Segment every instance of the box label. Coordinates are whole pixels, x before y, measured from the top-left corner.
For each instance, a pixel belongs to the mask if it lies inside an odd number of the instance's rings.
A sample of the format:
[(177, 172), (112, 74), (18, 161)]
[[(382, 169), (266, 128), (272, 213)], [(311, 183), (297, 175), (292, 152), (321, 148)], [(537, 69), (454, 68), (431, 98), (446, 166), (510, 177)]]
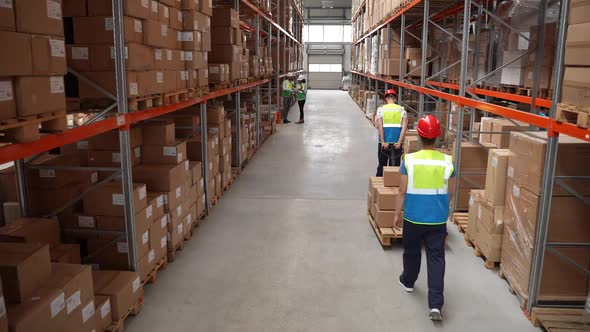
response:
[(152, 217), (153, 213), (153, 209), (152, 205), (149, 205), (146, 209), (146, 216), (148, 219)]
[(172, 50), (167, 50), (167, 59), (168, 61), (172, 61), (173, 59), (173, 54)]
[(145, 8), (148, 8), (149, 10), (149, 0), (141, 0), (141, 6)]
[(142, 238), (142, 244), (144, 244), (144, 245), (149, 242), (149, 231), (147, 231), (143, 233)]
[(178, 217), (182, 216), (182, 205), (179, 205), (176, 209), (176, 213)]
[(511, 167), (508, 167), (507, 172), (508, 177), (513, 178), (514, 174), (514, 170), (513, 167), (509, 166)]
[(169, 8), (167, 7), (163, 7), (164, 11), (164, 16), (165, 18), (169, 18)]
[(169, 233), (168, 232), (166, 236), (167, 242), (170, 241), (171, 241), (171, 234)]
[(115, 153), (112, 153), (112, 162), (121, 162), (121, 154), (117, 152), (113, 152)]
[(496, 156), (494, 156), (493, 158), (492, 156), (492, 161), (491, 163), (493, 168), (496, 168), (497, 166), (498, 161)]
[(158, 2), (153, 0), (152, 0), (151, 5), (152, 12), (157, 14), (158, 12)]
[(112, 194), (112, 205), (124, 205), (124, 195), (122, 194)]
[[(189, 72), (187, 71), (181, 71), (181, 80), (183, 81), (187, 81), (189, 78)], [(182, 54), (181, 52), (181, 58), (182, 56), (183, 52)]]
[(177, 20), (178, 22), (182, 22), (182, 13), (181, 11), (177, 11)]
[(143, 31), (142, 27), (142, 23), (141, 21), (136, 19), (135, 21), (134, 19), (134, 29), (136, 33), (142, 33)]
[(177, 152), (177, 151), (176, 147), (172, 146), (173, 147), (168, 146), (164, 146), (163, 149), (163, 155), (166, 156), (176, 156)]
[(520, 195), (520, 188), (515, 185), (513, 187), (513, 194), (515, 197), (519, 197)]
[(188, 214), (186, 219), (187, 225), (187, 227), (191, 225), (190, 224), (192, 223), (192, 214)]
[(100, 311), (101, 319), (103, 319), (109, 315), (111, 311), (111, 308), (110, 299), (106, 299), (108, 300), (101, 306)]
[(185, 61), (193, 61), (193, 52), (187, 51), (185, 52), (184, 53)]
[(142, 186), (139, 190), (139, 199), (141, 200), (145, 199), (147, 195), (147, 191), (146, 186)]
[(79, 216), (78, 219), (78, 226), (82, 228), (94, 228), (95, 226), (95, 221), (94, 217), (90, 216)]
[(190, 164), (188, 160), (186, 161), (185, 162), (185, 171), (189, 171), (190, 167)]
[(166, 236), (161, 239), (161, 248), (165, 248), (167, 244), (167, 237), (168, 235), (169, 237), (169, 233), (167, 233), (167, 236)]
[(117, 242), (117, 249), (118, 253), (128, 253), (129, 251), (128, 243), (126, 242)]
[(42, 178), (55, 178), (56, 176), (56, 174), (54, 169), (40, 169), (39, 172), (39, 177)]
[(157, 208), (159, 208), (163, 206), (164, 202), (164, 195), (159, 195), (161, 196), (158, 196), (156, 200), (156, 204)]
[(82, 319), (83, 323), (84, 323), (93, 316), (95, 312), (94, 303), (92, 300), (89, 304), (82, 309)]
[(481, 205), (478, 206), (477, 217), (479, 219), (481, 219), (482, 211)]
[(176, 187), (175, 196), (177, 198), (179, 198), (182, 194), (182, 187), (178, 187), (177, 189)]
[(134, 149), (135, 156), (136, 158), (140, 158), (141, 156), (141, 149), (142, 148), (138, 147)]
[(63, 76), (53, 76), (55, 77), (50, 77), (50, 89), (51, 93), (57, 94), (60, 93), (64, 93), (65, 89)]
[(61, 3), (56, 2), (51, 0), (47, 0), (47, 14), (48, 18), (56, 19), (58, 20), (62, 20), (62, 18)]
[(160, 29), (161, 31), (161, 35), (165, 37), (166, 36), (168, 36), (168, 26), (164, 24), (162, 24)]
[(193, 32), (182, 32), (182, 41), (188, 41), (186, 42), (192, 41), (194, 40), (194, 36)]
[(65, 294), (62, 292), (52, 301), (50, 305), (51, 313), (51, 318), (53, 318), (59, 314), (65, 307)]
[(151, 249), (148, 254), (148, 261), (149, 263), (153, 262), (153, 261), (155, 258), (155, 253), (153, 249)]
[(0, 81), (0, 101), (6, 101), (13, 100), (13, 92), (12, 85), (10, 81)]
[(13, 8), (12, 1), (13, 0), (0, 0), (0, 8), (7, 8), (11, 9)]
[(129, 84), (129, 91), (130, 95), (138, 95), (138, 84), (134, 82)]
[(164, 79), (164, 77), (163, 72), (158, 72), (156, 73), (157, 83), (163, 83)]
[(141, 284), (141, 282), (139, 277), (137, 277), (133, 282), (132, 287), (133, 285), (133, 293), (136, 293), (139, 288), (140, 290)]
[(209, 67), (209, 71), (213, 74), (219, 74), (219, 67)]
[(71, 50), (71, 55), (72, 59), (77, 60), (88, 60), (89, 58), (89, 48), (87, 47), (72, 47)]
[(155, 59), (158, 60), (162, 60), (162, 50), (160, 49), (155, 49)]
[(166, 226), (168, 222), (166, 215), (162, 217), (161, 220), (161, 228), (167, 227)]
[(80, 296), (81, 294), (80, 290), (78, 290), (67, 299), (66, 304), (66, 313), (69, 314), (74, 310), (80, 305), (81, 305), (81, 300)]
[(177, 232), (178, 234), (182, 234), (183, 232), (183, 225), (181, 222), (177, 227)]
[(51, 56), (54, 57), (65, 57), (65, 44), (64, 40), (54, 39), (49, 38), (49, 40), (51, 51)]
[(177, 158), (177, 162), (180, 163), (183, 159), (183, 155), (182, 153), (178, 153)]
[(93, 172), (91, 175), (91, 183), (96, 183), (98, 180), (98, 174), (97, 172)]
[(113, 31), (114, 28), (113, 19), (112, 17), (108, 17), (106, 18), (105, 19), (105, 31)]

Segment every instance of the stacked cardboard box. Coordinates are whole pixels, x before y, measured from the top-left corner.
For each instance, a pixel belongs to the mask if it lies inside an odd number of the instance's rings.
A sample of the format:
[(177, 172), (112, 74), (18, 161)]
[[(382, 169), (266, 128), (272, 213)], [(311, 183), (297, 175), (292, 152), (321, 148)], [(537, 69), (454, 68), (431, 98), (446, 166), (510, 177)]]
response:
[[(209, 9), (207, 1), (161, 1), (129, 0), (124, 3), (125, 46), (127, 91), (129, 97), (134, 97), (165, 93), (207, 85), (207, 39), (210, 35)], [(82, 1), (65, 14), (72, 17), (72, 44), (67, 45), (67, 53), (68, 65), (83, 74), (108, 92), (115, 94), (115, 86), (112, 7), (111, 1), (103, 0), (89, 0), (86, 4)], [(86, 100), (93, 100), (105, 98), (102, 93), (80, 79), (78, 86), (79, 97)]]
[[(502, 267), (512, 287), (525, 297), (528, 293), (531, 263), (535, 240), (537, 222), (540, 206), (541, 180), (543, 175), (546, 150), (546, 134), (541, 132), (512, 132), (510, 139), (510, 154), (508, 158), (506, 191), (503, 216), (504, 228), (501, 258)], [(587, 217), (590, 212), (588, 206), (558, 185), (554, 185), (547, 240), (551, 242), (590, 242), (590, 226), (587, 222)], [(540, 295), (540, 299), (563, 300), (586, 300), (588, 289), (588, 277), (579, 271), (572, 265), (561, 260), (549, 252), (545, 252)], [(590, 175), (586, 166), (590, 160), (590, 144), (570, 137), (560, 137), (555, 176), (586, 176)], [(558, 248), (562, 253), (582, 266), (588, 268), (590, 260), (590, 251), (586, 248)], [(580, 195), (589, 196), (590, 190), (583, 182), (564, 180), (567, 185), (576, 190)]]
[[(488, 152), (486, 148), (476, 143), (463, 142), (461, 146), (461, 159), (458, 163), (460, 168), (460, 173), (464, 173), (459, 176), (459, 192), (455, 193), (457, 201), (456, 211), (467, 211), (469, 208), (469, 194), (470, 190), (484, 188), (485, 184), (485, 176), (487, 168)], [(453, 144), (451, 155), (455, 155), (456, 144)]]
[(232, 124), (231, 120), (225, 117), (225, 107), (217, 106), (212, 113), (215, 115), (210, 118), (208, 116), (208, 135), (214, 139), (217, 142), (215, 151), (211, 151), (209, 155), (210, 160), (210, 178), (215, 178), (215, 196), (220, 197), (223, 189), (228, 185), (228, 181), (231, 176), (232, 148)]
[(524, 131), (528, 128), (525, 123), (518, 121), (514, 121), (506, 119), (486, 117), (482, 117), (481, 119), (479, 139), (480, 144), (488, 147), (507, 148), (509, 147), (510, 137), (510, 131)]
[(401, 176), (399, 172), (399, 167), (384, 167), (383, 173), (383, 177), (369, 177), (368, 207), (368, 211), (375, 221), (376, 225), (381, 228), (394, 227), (394, 217), (396, 204), (398, 203), (399, 197), (399, 188)]
[(567, 35), (564, 64), (566, 65), (563, 81), (561, 97), (561, 102), (573, 105), (581, 109), (590, 105), (590, 100), (588, 92), (588, 75), (590, 72), (590, 62), (588, 58), (590, 48), (590, 44), (587, 36), (590, 29), (590, 16), (587, 14), (590, 7), (585, 1), (574, 0), (571, 4), (568, 21), (569, 25)]
[(379, 73), (383, 75), (394, 76), (400, 76), (400, 61), (403, 75), (407, 72), (407, 59), (400, 59), (401, 52), (399, 43), (400, 41), (400, 32), (393, 29), (389, 29), (389, 43), (387, 39), (387, 28), (383, 28), (381, 31), (381, 38), (379, 48)]
[[(51, 112), (64, 112), (66, 108), (64, 81), (63, 77), (66, 72), (64, 34), (60, 1), (33, 0), (35, 1), (4, 1), (1, 8), (2, 13), (0, 27), (0, 44), (10, 46), (10, 52), (5, 51), (0, 53), (0, 120), (4, 120), (19, 117), (24, 117)], [(66, 121), (64, 116), (62, 125), (59, 129), (65, 129)], [(38, 129), (34, 126), (30, 129), (38, 134)]]
[(534, 87), (535, 77), (535, 64), (539, 61), (541, 61), (541, 68), (538, 79), (540, 89), (549, 89), (553, 88), (552, 69), (553, 69), (556, 35), (556, 23), (545, 24), (545, 33), (543, 43), (543, 54), (541, 59), (537, 59), (535, 52), (539, 39), (539, 26), (532, 26), (530, 29), (530, 38), (528, 47), (528, 51), (531, 51), (525, 62), (525, 66), (523, 76), (524, 86), (530, 88)]
[[(528, 40), (522, 37), (525, 35), (531, 35), (528, 31), (519, 33), (515, 32), (509, 32), (502, 42), (504, 46), (504, 50), (501, 54), (502, 58), (502, 65), (508, 65), (501, 70), (500, 83), (503, 84), (520, 86), (524, 84), (524, 74), (527, 61), (527, 57), (523, 56), (527, 51), (529, 44)], [(509, 64), (508, 63), (512, 60), (517, 60)]]
[(210, 63), (215, 64), (224, 64), (229, 66), (229, 80), (233, 81), (241, 78), (242, 72), (242, 64), (241, 60), (243, 52), (242, 43), (242, 36), (239, 24), (239, 14), (234, 10), (230, 8), (213, 8), (214, 14), (212, 20), (212, 50), (210, 59)]

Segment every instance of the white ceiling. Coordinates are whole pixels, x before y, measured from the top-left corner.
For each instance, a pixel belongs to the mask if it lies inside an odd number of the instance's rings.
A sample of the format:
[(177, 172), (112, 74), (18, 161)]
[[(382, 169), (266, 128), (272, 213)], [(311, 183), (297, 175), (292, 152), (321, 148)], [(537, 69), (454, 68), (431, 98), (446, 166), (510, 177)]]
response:
[[(333, 8), (334, 7), (340, 7), (350, 8), (352, 3), (352, 0), (330, 0), (334, 2)], [(322, 0), (304, 0), (304, 7), (322, 7)]]

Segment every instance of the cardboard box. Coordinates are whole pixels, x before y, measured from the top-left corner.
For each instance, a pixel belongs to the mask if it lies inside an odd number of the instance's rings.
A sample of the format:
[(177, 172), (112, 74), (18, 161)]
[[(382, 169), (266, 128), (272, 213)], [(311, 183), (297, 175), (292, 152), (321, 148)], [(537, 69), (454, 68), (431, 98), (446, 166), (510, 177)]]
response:
[[(89, 156), (88, 165), (95, 167), (120, 167), (121, 161), (121, 154), (119, 151), (101, 150), (89, 150)], [(136, 146), (131, 152), (131, 164), (134, 166), (139, 164), (141, 160), (141, 148)]]
[[(150, 14), (150, 4), (148, 0), (123, 0), (123, 12), (125, 16), (129, 16), (142, 19), (147, 19)], [(88, 5), (88, 16), (113, 16), (112, 1), (96, 0), (87, 0)], [(87, 16), (85, 15), (72, 15), (75, 16)]]
[(200, 12), (206, 15), (211, 16), (213, 15), (213, 9), (212, 0), (200, 0), (200, 4), (199, 8)]
[(590, 30), (590, 23), (571, 24), (568, 27), (564, 63), (567, 66), (589, 66), (590, 62), (587, 57), (590, 55), (590, 44), (588, 41), (587, 35)]
[[(87, 51), (82, 48), (77, 48), (76, 51), (77, 62), (81, 63), (85, 65), (86, 63), (84, 58), (89, 59), (90, 70), (95, 71), (115, 71), (115, 51), (113, 46), (109, 45), (91, 45)], [(152, 51), (149, 47), (134, 43), (127, 43), (125, 47), (126, 70), (131, 71), (139, 71), (150, 70), (154, 68), (153, 58), (151, 57)]]
[(147, 20), (144, 25), (145, 32), (143, 36), (144, 38), (143, 43), (148, 46), (166, 48), (174, 48), (177, 36), (167, 25), (160, 22), (156, 22)]
[(163, 194), (155, 192), (148, 192), (148, 207), (150, 206), (152, 207), (152, 211), (154, 218), (154, 220), (158, 218), (163, 215), (164, 215), (165, 211), (165, 202), (164, 204), (165, 199)]
[(112, 320), (111, 310), (110, 297), (108, 296), (96, 295), (94, 300), (96, 309), (97, 321), (98, 330), (102, 329), (104, 330), (111, 324)]
[(211, 22), (211, 27), (228, 27), (239, 28), (239, 15), (234, 9), (228, 8), (214, 8), (212, 17)]
[(468, 215), (468, 224), (466, 234), (472, 241), (475, 241), (477, 234), (478, 227), (479, 221), (477, 216), (479, 209), (479, 205), (483, 199), (483, 190), (469, 190)]
[(63, 326), (64, 331), (80, 331), (89, 332), (96, 331), (97, 325), (98, 324), (96, 310), (94, 301), (91, 300), (87, 303), (82, 303), (80, 307), (73, 312), (66, 320)]
[[(460, 165), (461, 169), (487, 169), (488, 152), (486, 148), (476, 143), (462, 142), (462, 148)], [(453, 142), (453, 147), (451, 155), (455, 155), (456, 144)]]
[(502, 148), (508, 148), (510, 143), (510, 135), (506, 132), (515, 131), (524, 131), (529, 127), (524, 123), (517, 122), (517, 124), (512, 123), (510, 120), (502, 119), (497, 119), (492, 122), (492, 131), (494, 132), (503, 133), (501, 134), (491, 134), (491, 143), (497, 147)]
[(112, 319), (114, 321), (121, 320), (126, 314), (139, 300), (143, 295), (143, 290), (139, 276), (136, 272), (118, 271), (93, 271), (92, 274), (94, 281), (94, 288), (95, 294), (107, 296), (110, 298)]
[(80, 248), (80, 244), (60, 244), (55, 246), (50, 249), (51, 262), (61, 263), (76, 264), (81, 264)]
[(570, 3), (570, 8), (569, 12), (568, 23), (571, 25), (590, 22), (589, 5), (590, 5), (587, 1), (583, 0), (572, 0)]
[(64, 37), (62, 15), (61, 0), (31, 0), (29, 1), (14, 1), (16, 18), (16, 23), (17, 31), (35, 34), (39, 34)]
[[(88, 148), (91, 150), (113, 150), (117, 151), (120, 149), (119, 138), (119, 133), (116, 129), (99, 135), (93, 136), (88, 140)], [(130, 146), (132, 150), (138, 147), (143, 144), (142, 128), (136, 126), (129, 129), (130, 141)]]
[(181, 9), (184, 10), (199, 10), (200, 8), (200, 0), (182, 0), (181, 3)]
[[(115, 75), (114, 71), (108, 71), (104, 72), (82, 72), (83, 75), (102, 88), (112, 94), (116, 94)], [(129, 96), (138, 96), (147, 94), (150, 86), (145, 86), (146, 82), (138, 82), (138, 72), (126, 71), (127, 87), (127, 92)], [(78, 83), (79, 95), (80, 98), (99, 98), (104, 99), (105, 95), (93, 87), (80, 80)]]
[(590, 67), (565, 67), (562, 90), (561, 101), (563, 103), (567, 103), (579, 106), (586, 106), (590, 105), (590, 89), (589, 84)]
[[(210, 56), (212, 62), (219, 63), (226, 63), (230, 64), (230, 67), (236, 63), (237, 62), (239, 63), (240, 56), (242, 51), (241, 47), (236, 45), (214, 45), (213, 49)], [(230, 72), (232, 69), (230, 68)]]
[(157, 263), (155, 250), (154, 249), (150, 249), (150, 250), (138, 260), (138, 263), (140, 279), (144, 282), (147, 280), (149, 275), (156, 266)]
[(0, 241), (11, 242), (40, 243), (52, 245), (56, 245), (60, 243), (60, 236), (59, 223), (51, 219), (33, 218), (19, 218), (9, 225), (0, 227)]
[(181, 218), (171, 218), (168, 224), (167, 241), (167, 247), (168, 251), (172, 251), (177, 248), (177, 247), (183, 240), (185, 235), (184, 232), (184, 225)]
[(491, 204), (484, 199), (480, 199), (477, 209), (478, 229), (481, 228), (485, 229), (486, 233), (495, 234), (502, 234), (504, 227), (503, 218), (503, 214), (504, 206), (495, 206)]
[(63, 289), (65, 297), (65, 311), (67, 316), (70, 316), (76, 309), (81, 308), (82, 303), (87, 303), (92, 300), (94, 296), (93, 287), (93, 283), (91, 269), (89, 265), (68, 264), (58, 263), (51, 263), (51, 275), (49, 279), (45, 281), (43, 287), (51, 288), (56, 286)]
[[(122, 190), (122, 184), (119, 182), (112, 182), (104, 185), (91, 191), (83, 200), (84, 213), (91, 215), (110, 216), (124, 216), (124, 209), (125, 199)], [(133, 203), (135, 211), (140, 211), (147, 206), (147, 192), (145, 184), (134, 183), (133, 198)]]
[(167, 240), (168, 224), (170, 220), (169, 214), (165, 214), (160, 217), (156, 219), (150, 228), (149, 237), (150, 235), (150, 249), (155, 250), (157, 259), (166, 254), (167, 248)]
[(163, 122), (149, 122), (141, 125), (144, 137), (143, 142), (144, 145), (172, 145), (176, 144), (175, 131), (175, 126), (174, 122), (170, 121)]
[[(154, 218), (152, 205), (150, 205), (138, 212), (136, 210), (135, 221), (135, 236), (137, 247), (137, 253), (138, 257), (141, 257), (147, 253), (149, 249), (149, 228), (153, 222)], [(97, 231), (118, 231), (125, 232), (126, 226), (124, 217), (96, 216)], [(119, 253), (127, 254), (128, 249), (118, 248)]]
[(40, 165), (48, 167), (41, 169), (28, 168), (26, 172), (28, 186), (35, 188), (39, 188), (50, 189), (64, 186), (70, 184), (83, 184), (90, 185), (98, 181), (98, 172), (84, 170), (74, 171), (49, 168), (52, 166), (80, 166), (78, 160), (74, 157), (62, 155), (46, 155), (39, 158), (32, 163), (34, 165)]
[(202, 32), (198, 31), (183, 31), (181, 33), (182, 49), (186, 51), (188, 51), (203, 50), (202, 45)]
[(11, 119), (16, 117), (16, 103), (14, 95), (14, 85), (12, 79), (0, 79), (0, 120), (4, 120)]
[(189, 164), (190, 173), (191, 177), (191, 184), (195, 184), (201, 180), (202, 178), (202, 163), (197, 161), (190, 161)]
[(16, 29), (14, 9), (12, 2), (13, 1), (9, 1), (4, 4), (4, 6), (0, 7), (0, 30), (5, 31), (15, 31)]
[(133, 172), (134, 180), (143, 183), (145, 183), (150, 191), (161, 192), (169, 192), (175, 190), (184, 183), (189, 167), (188, 161), (177, 165), (141, 165), (133, 168)]
[(502, 233), (493, 233), (489, 232), (483, 227), (478, 227), (477, 232), (475, 239), (478, 249), (482, 252), (487, 262), (500, 262), (501, 256), (502, 244), (502, 240), (503, 236)]
[(183, 11), (183, 30), (190, 31), (199, 31), (203, 32), (210, 31), (210, 18), (202, 13), (195, 11)]
[(11, 51), (9, 52), (0, 52), (0, 70), (1, 76), (13, 76), (32, 75), (33, 71), (32, 66), (32, 61), (31, 36), (28, 34), (4, 31), (0, 31), (0, 45), (10, 45)]
[(143, 147), (142, 162), (145, 164), (151, 164), (174, 165), (179, 164), (186, 160), (187, 156), (187, 147), (186, 142), (177, 142), (176, 144), (171, 146), (159, 145), (146, 145)]
[[(85, 186), (72, 183), (72, 184), (63, 187), (48, 189), (32, 188), (28, 188), (27, 192), (29, 203), (29, 212), (33, 215), (46, 215), (52, 213), (56, 210), (61, 208), (71, 200), (79, 196), (85, 188)], [(47, 197), (52, 197), (52, 199), (48, 201)]]
[(398, 187), (400, 186), (401, 178), (401, 174), (399, 168), (400, 167), (384, 167), (383, 170), (383, 178), (384, 186), (387, 187)]
[(7, 303), (20, 303), (30, 297), (34, 292), (38, 288), (51, 276), (51, 267), (49, 249), (49, 245), (43, 245), (36, 243), (0, 243), (0, 274), (2, 278), (2, 284), (4, 299)]
[(217, 27), (213, 26), (211, 31), (212, 37), (212, 45), (229, 45), (236, 44), (238, 40), (234, 39), (235, 35), (234, 30), (236, 28), (228, 27)]
[(202, 41), (201, 50), (210, 52), (211, 50), (212, 52), (211, 33), (210, 31), (205, 31), (207, 32), (202, 32), (201, 39), (202, 37)]
[(159, 3), (158, 6), (158, 20), (159, 22), (168, 26), (170, 25), (170, 8), (161, 3)]
[(379, 188), (376, 190), (375, 203), (379, 210), (395, 210), (396, 204), (399, 197), (399, 188)]
[(183, 20), (182, 11), (176, 8), (170, 8), (170, 21), (169, 25), (171, 29), (178, 30), (182, 30), (183, 24)]
[[(114, 28), (112, 16), (91, 16), (87, 17), (73, 17), (74, 37), (74, 44), (113, 44), (113, 28)], [(125, 42), (132, 42), (141, 44), (143, 41), (144, 26), (141, 20), (135, 18), (124, 16), (124, 30), (125, 34), (124, 38)]]
[(15, 78), (15, 84), (17, 108), (17, 112), (19, 116), (24, 116), (35, 115), (50, 112), (61, 112), (66, 110), (65, 91), (63, 76), (24, 76)]
[(376, 223), (378, 227), (394, 227), (394, 216), (396, 212), (394, 211), (384, 210), (380, 210), (377, 203), (373, 204), (372, 214)]
[(503, 206), (506, 188), (507, 171), (508, 163), (508, 159), (510, 155), (510, 150), (504, 149), (489, 149), (488, 164), (486, 175), (486, 179), (484, 196), (493, 206)]
[(59, 286), (40, 288), (29, 298), (24, 302), (18, 305), (11, 305), (7, 306), (7, 316), (10, 317), (9, 324), (9, 331), (14, 332), (47, 331), (56, 332), (61, 331), (66, 319), (66, 314), (65, 291)]

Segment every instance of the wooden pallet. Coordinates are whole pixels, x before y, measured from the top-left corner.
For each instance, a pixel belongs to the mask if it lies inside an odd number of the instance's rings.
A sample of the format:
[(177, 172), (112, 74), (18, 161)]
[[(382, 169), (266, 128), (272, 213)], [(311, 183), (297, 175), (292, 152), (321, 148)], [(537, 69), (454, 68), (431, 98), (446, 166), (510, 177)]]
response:
[(156, 265), (152, 271), (148, 274), (147, 278), (143, 281), (142, 282), (142, 287), (146, 284), (152, 284), (156, 282), (157, 280), (157, 275), (159, 270), (166, 270), (168, 265), (168, 260), (167, 255), (164, 255), (161, 259)]
[(167, 93), (162, 94), (162, 100), (164, 105), (168, 105), (177, 103), (179, 102), (188, 100), (189, 96), (188, 91), (187, 89), (183, 89), (178, 91)]
[(457, 225), (460, 232), (462, 233), (466, 233), (468, 222), (468, 213), (462, 212), (457, 212), (452, 214), (452, 222)]
[(369, 222), (375, 233), (379, 241), (383, 247), (388, 247), (392, 245), (392, 240), (397, 240), (402, 239), (403, 235), (402, 230), (397, 229), (388, 227), (389, 228), (382, 228), (378, 227), (373, 217), (368, 213), (368, 218)]
[(132, 97), (128, 99), (128, 109), (130, 112), (134, 111), (150, 109), (150, 108), (162, 106), (163, 104), (163, 94), (156, 94), (154, 95), (143, 96), (137, 97)]
[(481, 257), (484, 261), (484, 267), (487, 269), (494, 269), (497, 265), (499, 268), (500, 262), (492, 261), (487, 259), (481, 250), (477, 245), (477, 243), (473, 242), (465, 233), (465, 241), (467, 244), (469, 240), (471, 243), (470, 247), (473, 247), (474, 251), (474, 255), (477, 257)]
[(63, 131), (67, 129), (67, 115), (65, 111), (61, 111), (59, 112), (50, 112), (41, 114), (15, 118), (6, 120), (0, 120), (0, 131), (3, 135), (1, 138), (3, 142), (20, 143), (26, 143), (34, 141), (40, 138), (42, 132), (47, 132), (54, 133)]
[(571, 123), (575, 124), (579, 127), (588, 129), (590, 125), (590, 108), (586, 107), (578, 107), (574, 105), (564, 103), (560, 103), (557, 105), (556, 116), (557, 121)]
[(144, 300), (143, 296), (141, 296), (131, 309), (129, 309), (122, 319), (112, 322), (109, 326), (105, 328), (105, 332), (123, 332), (124, 328), (124, 323), (126, 319), (130, 316), (136, 316), (139, 314), (144, 301)]
[(536, 307), (532, 309), (530, 318), (532, 324), (536, 327), (541, 327), (550, 332), (573, 332), (590, 331), (590, 318), (584, 316), (584, 309), (570, 308), (546, 308)]
[(523, 290), (521, 290), (515, 282), (513, 277), (506, 270), (502, 268), (502, 264), (500, 264), (499, 274), (500, 278), (505, 279), (508, 284), (510, 293), (516, 296), (520, 304), (520, 308), (525, 311), (526, 309), (528, 299)]
[(172, 250), (168, 250), (167, 254), (167, 258), (169, 263), (174, 262), (176, 258), (176, 254), (178, 251), (182, 251), (184, 248), (184, 239)]
[(232, 87), (232, 82), (226, 81), (228, 82), (211, 82), (210, 80), (209, 85), (209, 89), (213, 91), (218, 90), (227, 89), (231, 87)]

